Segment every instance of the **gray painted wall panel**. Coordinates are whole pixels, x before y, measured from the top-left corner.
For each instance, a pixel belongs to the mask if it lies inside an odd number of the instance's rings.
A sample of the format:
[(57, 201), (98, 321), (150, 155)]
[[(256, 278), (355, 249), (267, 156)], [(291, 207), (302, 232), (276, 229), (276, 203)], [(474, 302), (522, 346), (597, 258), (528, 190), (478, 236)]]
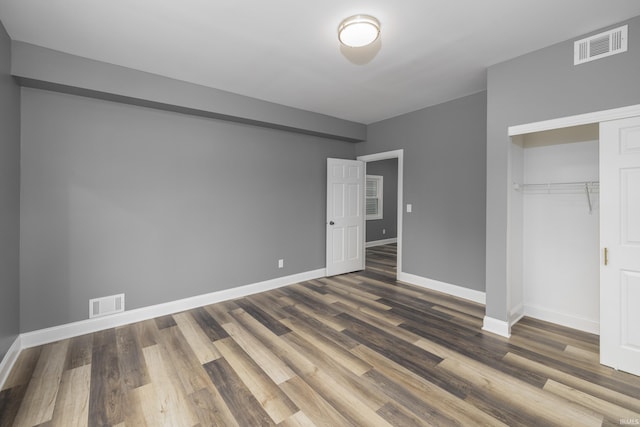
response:
[[(506, 130), (510, 126), (636, 104), (640, 103), (639, 73), (640, 69), (640, 16), (624, 23), (629, 23), (629, 52), (577, 66), (573, 65), (573, 40), (569, 40), (500, 64), (490, 67), (488, 71), (487, 142), (487, 241), (486, 250), (487, 316), (507, 321), (507, 226), (508, 164), (510, 141)], [(595, 32), (619, 26), (619, 24)]]
[(403, 213), (403, 268), (404, 272), (484, 292), (485, 260), (484, 251), (485, 245), (486, 92), (479, 93), (373, 124), (368, 127), (368, 141), (356, 144), (357, 155), (370, 154), (404, 148), (404, 202), (413, 204), (413, 213)]
[[(125, 292), (128, 310), (325, 267), (326, 157), (356, 158), (354, 144), (252, 126), (28, 88), (22, 88), (22, 179), (21, 328), (24, 332), (88, 318), (88, 299)], [(285, 259), (284, 270), (276, 267), (279, 258)]]
[(19, 234), (20, 150), (20, 93), (19, 88), (10, 75), (11, 54), (10, 49), (11, 41), (0, 21), (0, 361), (19, 333)]
[[(378, 175), (383, 176), (383, 218), (378, 220), (366, 220), (366, 242), (397, 238), (397, 194), (398, 176), (397, 159), (387, 159), (385, 160), (367, 162), (366, 166), (367, 170), (367, 175)], [(383, 235), (383, 229), (387, 231)]]

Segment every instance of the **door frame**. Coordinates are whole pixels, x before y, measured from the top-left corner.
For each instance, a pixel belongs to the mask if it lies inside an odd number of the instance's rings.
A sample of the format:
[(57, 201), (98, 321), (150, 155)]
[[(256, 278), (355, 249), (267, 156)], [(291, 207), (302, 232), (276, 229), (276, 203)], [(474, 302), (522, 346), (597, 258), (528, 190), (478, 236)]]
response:
[[(397, 259), (396, 278), (402, 273), (402, 261), (403, 211), (403, 169), (404, 149), (403, 149), (389, 151), (359, 156), (355, 159), (365, 162), (365, 175), (366, 173), (366, 164), (370, 162), (391, 159), (397, 159), (397, 170), (398, 176), (397, 183)], [(363, 239), (362, 244), (365, 245), (366, 241), (366, 233), (363, 233)], [(365, 252), (365, 264), (366, 262), (366, 250)], [(366, 228), (366, 221), (365, 223), (365, 230)]]
[[(552, 130), (576, 126), (604, 122), (632, 117), (640, 115), (640, 104), (617, 108), (597, 111), (571, 116), (557, 118), (541, 121), (507, 127), (507, 133), (513, 143), (514, 139), (524, 134), (542, 131)], [(509, 316), (511, 317), (506, 322), (499, 320), (485, 317), (483, 329), (506, 337), (510, 337), (510, 331), (512, 326), (519, 321), (522, 315)], [(510, 223), (507, 228), (507, 241), (510, 241), (514, 233), (523, 232), (512, 225)], [(514, 267), (514, 261), (507, 250), (507, 256), (506, 263), (508, 269)], [(507, 292), (510, 293), (514, 285), (510, 280), (507, 284)], [(507, 188), (511, 188), (511, 173), (507, 175)], [(509, 313), (519, 308), (509, 306), (506, 311)], [(511, 210), (511, 201), (509, 198), (507, 209)], [(507, 304), (511, 303), (510, 298), (507, 298)], [(487, 299), (492, 298), (487, 292)]]

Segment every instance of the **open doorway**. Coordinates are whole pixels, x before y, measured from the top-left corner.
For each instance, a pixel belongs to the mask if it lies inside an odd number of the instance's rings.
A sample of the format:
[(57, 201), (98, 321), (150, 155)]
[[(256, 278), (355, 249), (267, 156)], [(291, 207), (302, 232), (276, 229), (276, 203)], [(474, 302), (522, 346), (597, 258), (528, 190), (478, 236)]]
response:
[(365, 209), (365, 265), (367, 270), (383, 275), (395, 280), (396, 276), (397, 246), (397, 158), (366, 162)]
[(363, 243), (366, 247), (365, 254), (365, 265), (386, 274), (393, 272), (396, 278), (401, 271), (402, 261), (402, 226), (403, 150), (392, 151), (361, 156), (356, 159), (366, 162), (366, 175), (371, 177), (365, 201), (369, 218), (366, 222), (366, 230)]

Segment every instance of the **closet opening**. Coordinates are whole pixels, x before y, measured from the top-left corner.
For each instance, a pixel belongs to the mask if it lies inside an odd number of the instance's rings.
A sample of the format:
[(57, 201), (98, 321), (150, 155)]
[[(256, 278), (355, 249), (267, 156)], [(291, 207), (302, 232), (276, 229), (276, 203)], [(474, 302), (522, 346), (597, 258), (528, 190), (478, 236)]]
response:
[(524, 315), (599, 335), (600, 303), (600, 263), (599, 146), (599, 124), (595, 123), (530, 133), (512, 137), (511, 152), (511, 186), (509, 190), (510, 204), (509, 270), (510, 282), (510, 323), (514, 324)]

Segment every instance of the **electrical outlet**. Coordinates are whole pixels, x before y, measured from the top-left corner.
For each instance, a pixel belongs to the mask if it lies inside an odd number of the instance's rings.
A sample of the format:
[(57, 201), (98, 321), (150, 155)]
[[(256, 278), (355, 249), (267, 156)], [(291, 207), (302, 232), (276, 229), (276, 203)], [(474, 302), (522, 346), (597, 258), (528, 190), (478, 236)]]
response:
[(382, 229), (382, 234), (385, 235), (386, 233), (386, 229)]
[(280, 268), (280, 269), (284, 267), (284, 261), (283, 259), (279, 259), (278, 262), (278, 268)]
[(407, 213), (411, 213), (412, 211), (412, 204), (407, 204), (406, 207), (406, 211)]

